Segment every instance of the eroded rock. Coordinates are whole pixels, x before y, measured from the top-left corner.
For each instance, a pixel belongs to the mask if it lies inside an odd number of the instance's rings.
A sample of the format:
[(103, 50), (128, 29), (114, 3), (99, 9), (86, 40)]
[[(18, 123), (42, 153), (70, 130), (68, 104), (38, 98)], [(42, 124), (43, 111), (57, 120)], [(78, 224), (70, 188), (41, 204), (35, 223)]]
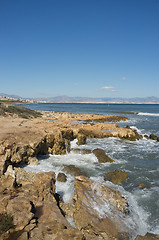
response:
[(159, 239), (159, 235), (154, 234), (150, 233), (148, 233), (144, 236), (139, 235), (134, 239), (137, 240), (158, 240)]
[(67, 176), (63, 173), (58, 173), (57, 178), (56, 180), (62, 182), (66, 182), (67, 180)]
[(87, 175), (82, 171), (80, 171), (82, 170), (74, 165), (68, 165), (64, 167), (63, 170), (63, 171), (68, 172), (66, 173), (73, 175), (74, 176)]
[(78, 134), (77, 139), (77, 145), (82, 145), (86, 144), (86, 136), (83, 134)]
[(103, 163), (110, 162), (110, 163), (115, 161), (113, 160), (109, 157), (108, 157), (103, 149), (94, 149), (93, 152), (97, 158), (98, 160), (98, 162)]
[(76, 225), (78, 229), (84, 233), (86, 239), (91, 239), (120, 240), (118, 239), (128, 240), (131, 234), (131, 230), (128, 227), (126, 221), (127, 215), (126, 215), (128, 208), (128, 204), (125, 198), (121, 195), (119, 191), (115, 190), (93, 181), (85, 177), (81, 176), (75, 178), (75, 193), (73, 199), (75, 203), (75, 207), (74, 220)]
[(116, 171), (109, 172), (105, 174), (104, 180), (106, 181), (110, 181), (115, 184), (119, 184), (126, 180), (128, 177), (128, 173), (124, 171), (114, 170)]

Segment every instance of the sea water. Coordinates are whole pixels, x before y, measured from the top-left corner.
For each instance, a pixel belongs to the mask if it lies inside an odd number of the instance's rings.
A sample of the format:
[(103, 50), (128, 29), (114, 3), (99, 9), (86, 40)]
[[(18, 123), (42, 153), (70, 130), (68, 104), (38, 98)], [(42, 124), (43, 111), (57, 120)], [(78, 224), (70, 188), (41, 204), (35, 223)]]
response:
[[(55, 173), (64, 172), (64, 166), (72, 164), (84, 171), (91, 179), (104, 184), (120, 191), (128, 200), (130, 212), (130, 216), (127, 220), (129, 227), (134, 229), (134, 234), (132, 239), (138, 234), (145, 235), (147, 231), (159, 235), (159, 142), (152, 140), (148, 140), (144, 137), (140, 140), (134, 141), (123, 140), (111, 137), (112, 138), (100, 139), (87, 139), (87, 144), (80, 146), (76, 145), (76, 140), (72, 141), (71, 146), (73, 148), (86, 149), (92, 150), (96, 148), (101, 148), (105, 150), (108, 156), (115, 160), (113, 163), (98, 163), (97, 159), (93, 153), (87, 154), (83, 154), (71, 152), (65, 155), (55, 155), (39, 156), (39, 166), (26, 166), (27, 170), (36, 172), (43, 171), (55, 171)], [(128, 117), (130, 120), (118, 123), (119, 126), (124, 126), (128, 125), (132, 128), (136, 128), (139, 133), (143, 135), (152, 133), (159, 136), (159, 105), (135, 104), (56, 104), (50, 104), (33, 104), (29, 105), (30, 108), (38, 110), (64, 111), (69, 112), (88, 113), (92, 113), (108, 115), (118, 115)], [(64, 202), (71, 202), (74, 190), (74, 178), (67, 173), (68, 179), (66, 183), (56, 182), (56, 190), (63, 198)], [(127, 172), (129, 176), (127, 180), (122, 185), (115, 185), (108, 181), (104, 181), (104, 174), (114, 170), (123, 170)], [(108, 206), (103, 206), (101, 215), (106, 211), (109, 211)], [(138, 185), (143, 182), (147, 188), (140, 188)]]

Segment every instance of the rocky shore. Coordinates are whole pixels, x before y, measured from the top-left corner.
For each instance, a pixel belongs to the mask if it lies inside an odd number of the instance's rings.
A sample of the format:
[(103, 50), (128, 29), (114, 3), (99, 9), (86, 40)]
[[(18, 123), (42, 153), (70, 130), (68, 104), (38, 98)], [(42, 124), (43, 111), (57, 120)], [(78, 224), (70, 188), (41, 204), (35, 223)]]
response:
[[(64, 203), (60, 195), (56, 193), (55, 183), (58, 177), (58, 181), (67, 181), (67, 176), (60, 175), (56, 177), (54, 172), (37, 173), (27, 172), (21, 167), (28, 164), (38, 165), (38, 155), (55, 154), (65, 154), (70, 152), (70, 142), (77, 138), (77, 144), (81, 145), (86, 144), (88, 138), (94, 138), (117, 137), (126, 140), (134, 141), (143, 137), (134, 129), (118, 127), (117, 122), (127, 120), (127, 118), (118, 116), (108, 116), (89, 114), (80, 114), (61, 112), (42, 112), (34, 115), (33, 112), (26, 115), (19, 115), (17, 111), (4, 111), (9, 106), (5, 106), (0, 117), (0, 127), (1, 131), (0, 138), (0, 233), (0, 239), (7, 240), (26, 240), (30, 239), (39, 240), (50, 240), (54, 239), (59, 240), (71, 239), (82, 240), (96, 240), (100, 239), (111, 240), (127, 240), (132, 238), (133, 234), (132, 229), (129, 229), (126, 223), (129, 213), (129, 204), (125, 198), (119, 191), (109, 188), (102, 184), (97, 183), (91, 180), (75, 167), (71, 166), (66, 171), (71, 171), (75, 178), (73, 203)], [(119, 184), (127, 178), (127, 173), (116, 171), (105, 176), (106, 180), (112, 181), (115, 184)], [(99, 163), (108, 161), (111, 163), (114, 159), (110, 159), (102, 149), (95, 149), (93, 152), (98, 159)], [(137, 236), (136, 240), (144, 240), (159, 239), (159, 236), (148, 233), (146, 236)], [(68, 221), (72, 216), (75, 224), (74, 228)], [(106, 213), (103, 207), (109, 205), (110, 212)], [(74, 151), (79, 151), (75, 148)]]

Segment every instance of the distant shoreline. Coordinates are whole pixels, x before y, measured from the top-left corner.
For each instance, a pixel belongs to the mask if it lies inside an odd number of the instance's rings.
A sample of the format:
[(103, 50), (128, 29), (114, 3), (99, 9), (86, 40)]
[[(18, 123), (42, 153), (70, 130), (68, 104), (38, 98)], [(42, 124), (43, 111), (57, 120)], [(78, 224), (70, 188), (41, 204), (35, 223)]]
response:
[(27, 105), (27, 104), (31, 104), (44, 103), (49, 104), (47, 103), (58, 104), (75, 104), (73, 103), (78, 104), (134, 104), (138, 105), (143, 104), (148, 104), (150, 105), (159, 104), (159, 102), (54, 102), (56, 101), (52, 102), (43, 101), (39, 101), (35, 103), (23, 103)]

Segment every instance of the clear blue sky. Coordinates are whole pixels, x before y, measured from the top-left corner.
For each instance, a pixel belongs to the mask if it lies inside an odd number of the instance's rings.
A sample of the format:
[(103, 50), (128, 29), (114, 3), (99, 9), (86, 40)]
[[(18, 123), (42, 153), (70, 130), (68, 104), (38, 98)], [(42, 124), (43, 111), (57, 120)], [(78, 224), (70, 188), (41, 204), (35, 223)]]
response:
[(154, 96), (159, 97), (159, 0), (0, 0), (0, 92), (19, 95), (23, 97), (45, 97), (62, 95), (88, 97), (139, 97)]

